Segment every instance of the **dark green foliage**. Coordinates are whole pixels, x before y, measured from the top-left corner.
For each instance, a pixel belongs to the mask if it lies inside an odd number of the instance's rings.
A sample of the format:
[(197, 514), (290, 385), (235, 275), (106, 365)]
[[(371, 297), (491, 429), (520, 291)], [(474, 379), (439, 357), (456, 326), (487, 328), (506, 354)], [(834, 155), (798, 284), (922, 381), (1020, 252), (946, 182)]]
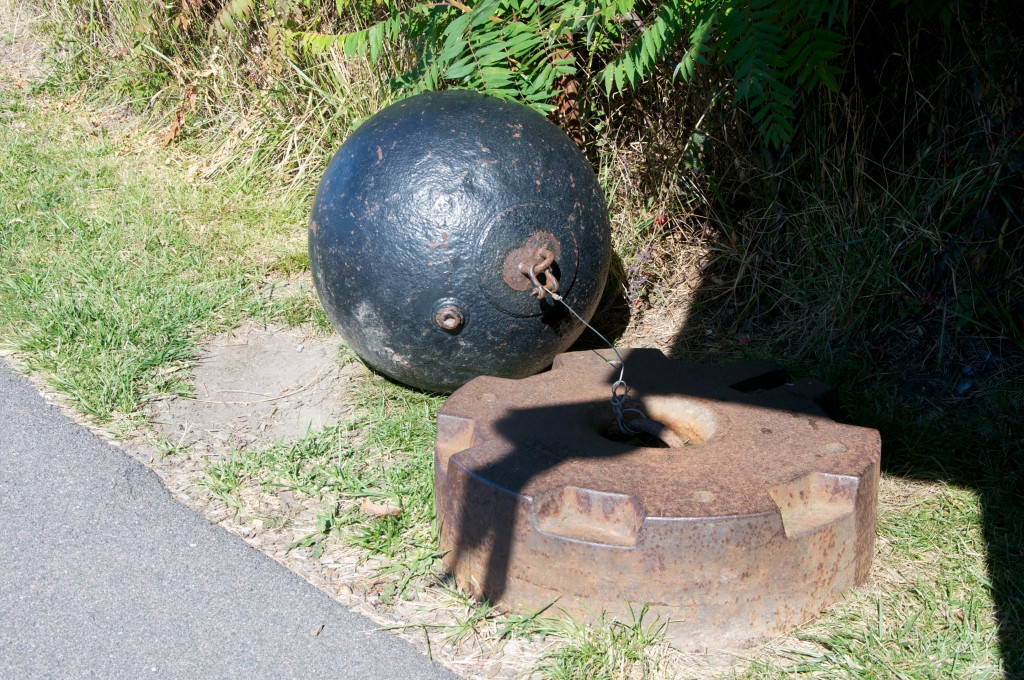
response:
[(521, 101), (544, 113), (568, 109), (568, 102), (582, 94), (631, 95), (651, 79), (670, 79), (682, 86), (715, 67), (737, 105), (747, 108), (763, 138), (777, 145), (791, 140), (799, 96), (822, 85), (835, 89), (841, 70), (837, 63), (848, 45), (845, 30), (848, 8), (846, 0), (661, 0), (480, 0), (476, 3), (387, 0), (336, 0), (333, 6), (302, 0), (200, 0), (169, 4), (140, 1), (113, 10), (93, 0), (73, 2), (87, 30), (106, 35), (111, 25), (133, 23), (134, 53), (164, 67), (183, 46), (205, 42), (210, 46), (240, 42), (261, 56), (254, 60), (273, 73), (287, 70), (287, 64), (317, 58), (337, 46), (348, 56), (363, 55), (379, 66), (386, 58), (401, 92), (412, 93), (453, 87), (478, 90), (500, 98)]
[(748, 106), (756, 125), (765, 138), (776, 145), (790, 140), (799, 93), (821, 85), (837, 88), (838, 62), (847, 42), (842, 32), (848, 10), (846, 3), (830, 0), (786, 2), (779, 0), (668, 0), (664, 2), (642, 2), (635, 0), (483, 0), (471, 7), (455, 0), (445, 3), (423, 2), (408, 8), (398, 2), (387, 2), (389, 16), (363, 30), (335, 35), (306, 32), (290, 33), (309, 53), (318, 53), (339, 44), (348, 54), (366, 54), (375, 62), (389, 47), (404, 41), (413, 46), (416, 62), (398, 81), (409, 93), (448, 87), (471, 88), (503, 98), (520, 100), (547, 114), (556, 109), (577, 87), (601, 87), (608, 95), (631, 93), (650, 78), (659, 77), (665, 64), (673, 67), (670, 78), (689, 82), (703, 66), (718, 65), (730, 74), (736, 103)]

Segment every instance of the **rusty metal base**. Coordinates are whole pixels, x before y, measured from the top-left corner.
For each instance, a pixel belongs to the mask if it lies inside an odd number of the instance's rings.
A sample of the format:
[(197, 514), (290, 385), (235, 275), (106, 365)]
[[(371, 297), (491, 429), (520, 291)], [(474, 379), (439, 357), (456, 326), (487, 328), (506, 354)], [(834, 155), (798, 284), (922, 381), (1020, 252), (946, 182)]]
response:
[(669, 361), (656, 349), (623, 350), (631, 392), (650, 418), (668, 426), (686, 445), (653, 449), (654, 440), (614, 441), (609, 399), (618, 371), (612, 352), (576, 352), (558, 355), (551, 371), (518, 381), (480, 376), (455, 392), (438, 413), (435, 488), (446, 567), (462, 587), (509, 610), (534, 611), (550, 606), (586, 618), (602, 611), (625, 615), (643, 604), (668, 623), (667, 633), (677, 646), (691, 650), (738, 648), (766, 640), (813, 618), (847, 589), (864, 581), (872, 560), (881, 441), (876, 431), (835, 423), (823, 409), (833, 392), (816, 379), (787, 384), (781, 370), (765, 364), (714, 366)]

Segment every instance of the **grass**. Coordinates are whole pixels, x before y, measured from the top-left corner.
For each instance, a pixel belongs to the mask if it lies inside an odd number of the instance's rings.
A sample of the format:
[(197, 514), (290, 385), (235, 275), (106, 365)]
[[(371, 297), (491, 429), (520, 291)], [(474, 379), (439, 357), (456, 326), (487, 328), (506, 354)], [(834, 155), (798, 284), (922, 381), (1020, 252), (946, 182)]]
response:
[(1019, 399), (1020, 385), (1011, 381), (968, 399), (958, 398), (951, 409), (932, 397), (902, 397), (896, 377), (849, 364), (827, 376), (840, 390), (847, 419), (879, 429), (883, 438), (883, 469), (875, 566), (869, 582), (781, 646), (778, 662), (758, 661), (742, 677), (787, 677), (798, 672), (816, 677), (1018, 677), (1024, 668), (1021, 631), (1024, 596), (1020, 558), (1024, 537), (1024, 469), (1019, 458), (1019, 445), (1024, 439), (1024, 403)]
[(82, 412), (102, 422), (116, 412), (131, 413), (150, 395), (176, 389), (174, 369), (194, 353), (196, 339), (239, 316), (239, 294), (252, 284), (253, 272), (234, 262), (216, 262), (212, 251), (196, 240), (174, 212), (157, 208), (166, 203), (152, 187), (153, 177), (130, 176), (116, 159), (116, 150), (104, 134), (92, 135), (74, 126), (68, 116), (53, 112), (43, 116), (27, 101), (9, 97), (5, 89), (0, 105), (9, 122), (0, 133), (0, 151), (7, 162), (0, 172), (5, 186), (0, 199), (0, 219), (7, 225), (0, 239), (0, 264), (7, 275), (0, 287), (0, 321), (6, 329), (4, 342), (22, 356), (29, 369), (42, 371), (53, 386), (70, 396)]
[(1000, 677), (1002, 666), (992, 650), (998, 647), (998, 626), (990, 603), (991, 583), (984, 566), (985, 543), (977, 493), (966, 489), (928, 487), (927, 499), (912, 498), (912, 506), (882, 512), (879, 525), (880, 552), (874, 570), (874, 581), (862, 592), (856, 593), (813, 624), (797, 632), (795, 647), (777, 652), (788, 661), (784, 664), (754, 663), (743, 677), (786, 677), (795, 673), (826, 677)]
[(261, 499), (286, 489), (319, 506), (315, 530), (292, 541), (288, 549), (307, 548), (312, 558), (320, 559), (331, 540), (356, 549), (366, 558), (378, 561), (377, 575), (387, 577), (380, 595), (385, 604), (404, 595), (416, 577), (429, 583), (437, 578), (437, 538), (433, 527), (434, 513), (432, 463), (435, 416), (442, 398), (410, 391), (377, 376), (368, 376), (357, 383), (351, 400), (359, 406), (355, 417), (290, 444), (281, 443), (255, 450), (249, 449), (207, 462), (204, 485), (216, 496), (245, 516), (259, 516)]
[(631, 677), (659, 677), (661, 670), (658, 657), (651, 652), (663, 642), (663, 623), (647, 620), (647, 610), (643, 608), (629, 621), (622, 621), (599, 614), (594, 622), (586, 623), (570, 619), (555, 621), (551, 634), (566, 641), (564, 645), (549, 655), (537, 671), (552, 680), (612, 680)]
[(256, 55), (246, 39), (225, 38), (219, 46), (204, 44), (205, 28), (200, 25), (198, 8), (183, 8), (197, 15), (190, 28), (168, 22), (162, 11), (149, 12), (141, 5), (119, 3), (88, 8), (59, 0), (41, 1), (46, 28), (60, 49), (53, 51), (53, 70), (42, 86), (49, 91), (82, 97), (94, 101), (116, 101), (133, 109), (159, 137), (193, 154), (196, 177), (242, 186), (258, 184), (265, 190), (310, 200), (315, 183), (334, 150), (353, 128), (388, 102), (392, 95), (386, 80), (362, 61), (349, 59), (334, 51), (301, 62), (280, 60), (266, 49)]
[(296, 322), (318, 320), (310, 293), (268, 298), (265, 286), (289, 255), (296, 217), (295, 206), (265, 204), (257, 211), (255, 198), (222, 186), (197, 187), (175, 171), (173, 157), (162, 167), (151, 157), (124, 158), (125, 147), (101, 121), (110, 112), (64, 111), (57, 103), (3, 89), (0, 110), (5, 120), (0, 137), (2, 191), (0, 195), (0, 266), (6, 274), (0, 285), (0, 324), (5, 328), (1, 342), (21, 359), (29, 370), (39, 371), (53, 387), (69, 396), (80, 411), (97, 422), (135, 413), (152, 396), (188, 390), (177, 371), (191, 360), (204, 336), (237, 324), (244, 315), (256, 315)]

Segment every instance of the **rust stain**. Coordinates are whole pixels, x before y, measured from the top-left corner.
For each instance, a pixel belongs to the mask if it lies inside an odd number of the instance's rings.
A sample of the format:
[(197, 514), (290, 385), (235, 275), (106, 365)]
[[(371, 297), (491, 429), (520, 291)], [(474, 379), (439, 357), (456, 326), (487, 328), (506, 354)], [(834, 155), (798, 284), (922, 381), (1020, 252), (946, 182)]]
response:
[(527, 291), (533, 289), (534, 285), (526, 273), (519, 268), (522, 263), (534, 263), (539, 261), (537, 257), (538, 251), (545, 249), (554, 255), (553, 261), (557, 262), (561, 255), (561, 247), (556, 237), (550, 232), (539, 230), (529, 236), (521, 246), (512, 250), (507, 254), (502, 267), (502, 278), (506, 285), (517, 291)]

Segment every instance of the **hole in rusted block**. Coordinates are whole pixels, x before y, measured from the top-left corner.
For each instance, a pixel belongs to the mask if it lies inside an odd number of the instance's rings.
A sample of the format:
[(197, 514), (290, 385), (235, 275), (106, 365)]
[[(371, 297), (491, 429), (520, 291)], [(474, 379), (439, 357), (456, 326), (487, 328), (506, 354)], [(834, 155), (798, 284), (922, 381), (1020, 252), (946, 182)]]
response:
[(602, 437), (611, 441), (627, 444), (638, 447), (647, 448), (670, 448), (670, 444), (666, 443), (662, 438), (655, 434), (643, 431), (635, 432), (622, 432), (619, 428), (616, 422), (613, 421), (606, 427), (599, 431)]
[(759, 391), (771, 390), (786, 384), (787, 376), (785, 372), (781, 369), (772, 369), (764, 372), (758, 375), (751, 376), (729, 386), (735, 390), (746, 393), (751, 393)]
[(801, 536), (833, 523), (845, 516), (854, 512), (859, 481), (858, 477), (820, 473), (809, 473), (788, 483), (769, 489), (769, 493), (779, 510), (781, 515), (785, 534), (789, 538)]
[(627, 430), (622, 430), (613, 412), (608, 405), (601, 405), (595, 412), (592, 420), (599, 434), (604, 438), (615, 442), (643, 448), (669, 448), (673, 446), (684, 446), (684, 442), (664, 424), (650, 419), (637, 417), (632, 413), (624, 414), (623, 420)]
[(633, 414), (625, 414), (626, 426), (634, 426), (638, 433), (621, 432), (610, 406), (603, 404), (592, 411), (591, 421), (600, 435), (608, 440), (649, 448), (676, 448), (702, 443), (714, 435), (717, 428), (716, 419), (711, 410), (690, 400), (669, 396), (655, 396), (641, 399), (638, 407), (647, 415), (647, 428), (637, 424), (642, 422), (634, 418)]
[(681, 440), (687, 444), (697, 444), (702, 443), (713, 437), (717, 429), (716, 415), (708, 408), (689, 399), (669, 395), (665, 396), (657, 395), (642, 398), (642, 406), (648, 417), (666, 426)]
[(570, 539), (617, 546), (631, 547), (636, 545), (638, 534), (644, 519), (643, 511), (633, 496), (567, 486), (535, 496), (533, 507), (535, 524), (541, 532)]

